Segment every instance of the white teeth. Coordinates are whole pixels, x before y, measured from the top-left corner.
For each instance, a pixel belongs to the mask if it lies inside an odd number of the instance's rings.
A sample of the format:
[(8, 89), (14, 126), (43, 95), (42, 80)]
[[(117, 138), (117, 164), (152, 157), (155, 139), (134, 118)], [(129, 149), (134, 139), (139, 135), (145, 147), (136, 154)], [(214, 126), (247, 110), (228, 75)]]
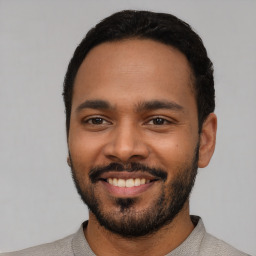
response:
[(117, 178), (113, 178), (113, 185), (115, 186), (119, 185), (118, 184)]
[(123, 179), (118, 179), (118, 183), (117, 186), (120, 187), (125, 187), (126, 185), (126, 181)]
[(146, 180), (144, 178), (140, 180), (141, 184), (145, 184), (146, 182)]
[(131, 179), (133, 178), (129, 179), (125, 180), (126, 179), (109, 178), (108, 177), (107, 181), (109, 184), (120, 187), (131, 187), (138, 186), (150, 183), (150, 180), (146, 180), (145, 178), (139, 179), (141, 178)]
[(127, 180), (126, 181), (126, 187), (134, 187), (134, 179), (129, 179)]
[(141, 182), (140, 184), (140, 179), (138, 178), (136, 178), (134, 184), (136, 186), (140, 186)]

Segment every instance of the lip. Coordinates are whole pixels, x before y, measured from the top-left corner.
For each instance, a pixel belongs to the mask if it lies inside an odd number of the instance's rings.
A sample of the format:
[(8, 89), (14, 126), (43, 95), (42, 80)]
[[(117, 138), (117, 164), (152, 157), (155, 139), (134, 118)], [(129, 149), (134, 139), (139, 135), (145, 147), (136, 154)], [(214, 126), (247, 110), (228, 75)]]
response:
[(143, 178), (147, 180), (154, 181), (152, 180), (156, 180), (160, 179), (154, 176), (149, 174), (149, 173), (139, 171), (133, 172), (123, 171), (121, 172), (111, 171), (106, 173), (105, 173), (100, 176), (99, 179), (100, 180), (107, 180), (109, 178), (126, 179), (134, 179), (138, 178), (142, 179)]
[(115, 197), (124, 197), (122, 198), (129, 197), (134, 197), (138, 196), (149, 189), (153, 186), (154, 186), (157, 181), (153, 181), (149, 183), (138, 186), (130, 187), (120, 187), (112, 185), (109, 183), (103, 180), (99, 180), (100, 184), (107, 190), (109, 194)]

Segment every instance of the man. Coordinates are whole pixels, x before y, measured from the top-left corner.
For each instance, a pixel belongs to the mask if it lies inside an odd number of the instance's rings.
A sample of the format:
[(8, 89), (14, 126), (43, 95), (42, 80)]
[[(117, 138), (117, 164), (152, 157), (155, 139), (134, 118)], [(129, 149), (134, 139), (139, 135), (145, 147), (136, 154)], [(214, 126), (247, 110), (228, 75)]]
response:
[(198, 168), (207, 166), (214, 151), (217, 125), (217, 119), (214, 113), (215, 98), (212, 64), (200, 38), (187, 24), (171, 15), (140, 11), (124, 11), (112, 15), (101, 22), (88, 33), (76, 50), (71, 60), (65, 77), (63, 94), (66, 110), (66, 125), (69, 154), (68, 160), (78, 192), (89, 209), (89, 218), (75, 234), (55, 242), (4, 255), (155, 255), (233, 255), (247, 255), (206, 233), (201, 217), (189, 216), (189, 196), (194, 184)]

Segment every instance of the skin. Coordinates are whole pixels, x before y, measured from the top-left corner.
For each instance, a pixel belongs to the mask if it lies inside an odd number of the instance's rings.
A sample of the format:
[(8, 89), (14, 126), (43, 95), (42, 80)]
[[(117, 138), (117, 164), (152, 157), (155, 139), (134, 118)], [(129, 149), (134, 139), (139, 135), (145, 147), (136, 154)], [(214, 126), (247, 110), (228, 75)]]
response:
[[(75, 80), (72, 102), (72, 107), (68, 142), (69, 150), (73, 165), (82, 187), (92, 187), (100, 200), (103, 212), (118, 213), (119, 209), (113, 199), (116, 195), (112, 193), (101, 183), (91, 184), (88, 175), (90, 169), (96, 166), (108, 165), (112, 162), (128, 163), (133, 161), (152, 166), (157, 166), (167, 171), (168, 175), (166, 183), (170, 183), (177, 174), (180, 166), (191, 163), (198, 142), (200, 142), (198, 166), (202, 168), (208, 165), (214, 151), (216, 134), (217, 120), (213, 113), (209, 115), (203, 125), (201, 134), (198, 133), (198, 117), (191, 70), (186, 57), (179, 51), (169, 46), (150, 40), (129, 39), (121, 41), (104, 43), (92, 49), (87, 56), (80, 67)], [(171, 223), (149, 236), (133, 239), (124, 238), (111, 232), (100, 226), (94, 215), (89, 211), (89, 222), (87, 227), (84, 231), (86, 239), (96, 255), (164, 255), (176, 248), (187, 238), (194, 228), (189, 216), (189, 202), (187, 201), (180, 212)], [(164, 182), (158, 181), (144, 191), (133, 196), (138, 199), (134, 207), (139, 212), (148, 209), (158, 197)], [(181, 108), (170, 108), (138, 109), (139, 104), (156, 100), (163, 102), (172, 102)], [(108, 102), (111, 108), (84, 108), (80, 105), (91, 100), (99, 100)], [(156, 118), (161, 118), (161, 125), (155, 123)], [(95, 124), (95, 118), (101, 118), (99, 124)], [(119, 197), (128, 197), (119, 193)]]

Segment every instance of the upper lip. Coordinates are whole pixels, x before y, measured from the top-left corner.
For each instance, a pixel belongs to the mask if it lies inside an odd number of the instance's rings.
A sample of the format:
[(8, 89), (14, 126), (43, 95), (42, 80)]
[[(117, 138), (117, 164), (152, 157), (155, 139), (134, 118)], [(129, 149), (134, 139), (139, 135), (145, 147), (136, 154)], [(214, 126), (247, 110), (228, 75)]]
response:
[(148, 173), (139, 171), (130, 172), (126, 171), (118, 172), (114, 171), (110, 171), (105, 173), (101, 175), (100, 175), (99, 179), (103, 179), (105, 180), (109, 178), (126, 179), (124, 180), (130, 179), (134, 179), (138, 178), (142, 179), (143, 178), (147, 180), (156, 180), (160, 179)]

